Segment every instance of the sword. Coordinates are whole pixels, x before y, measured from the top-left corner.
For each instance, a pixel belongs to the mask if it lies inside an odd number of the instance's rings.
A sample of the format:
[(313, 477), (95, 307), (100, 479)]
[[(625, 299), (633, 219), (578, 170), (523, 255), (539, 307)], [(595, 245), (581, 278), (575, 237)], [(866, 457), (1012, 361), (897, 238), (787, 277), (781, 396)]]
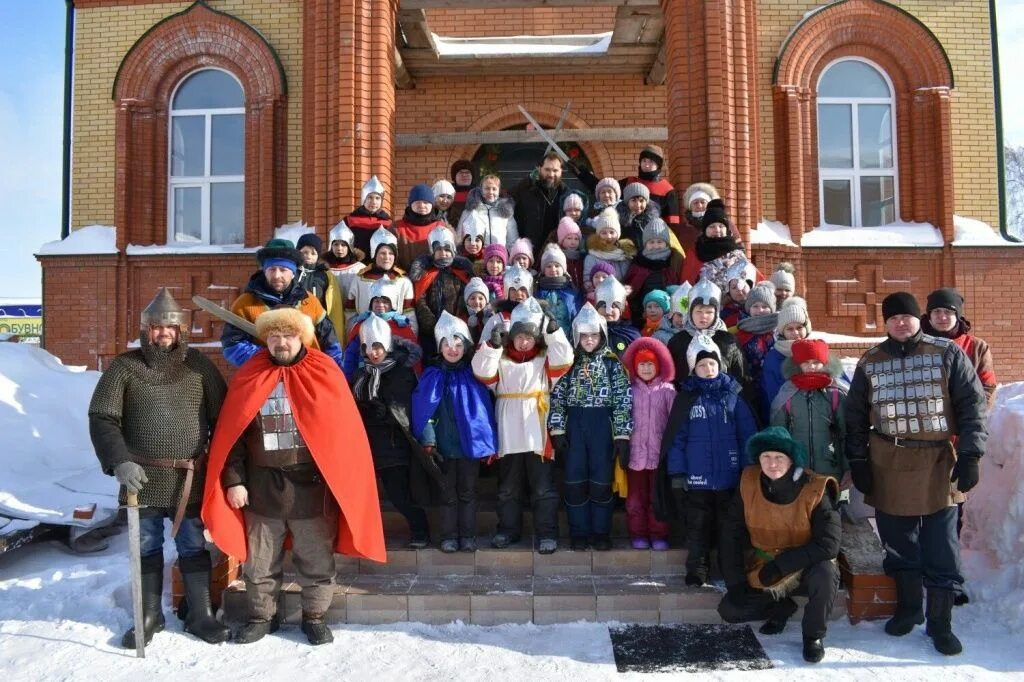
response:
[(129, 540), (130, 570), (134, 628), (136, 654), (138, 658), (145, 658), (145, 635), (142, 596), (141, 567), (141, 543), (138, 498), (137, 493), (128, 492), (126, 496), (126, 511), (128, 523)]
[(518, 105), (518, 108), (524, 116), (534, 127), (543, 140), (547, 142), (554, 150), (564, 162), (568, 163), (570, 160), (568, 156), (548, 134), (542, 127), (522, 105)]
[(253, 337), (258, 337), (255, 324), (201, 296), (196, 295), (192, 297), (192, 301), (202, 309), (221, 320), (234, 326)]
[[(559, 119), (552, 131), (556, 134), (560, 132), (570, 110), (571, 104), (570, 100), (563, 109)], [(555, 145), (552, 145), (549, 141), (545, 154), (550, 150), (559, 148)]]

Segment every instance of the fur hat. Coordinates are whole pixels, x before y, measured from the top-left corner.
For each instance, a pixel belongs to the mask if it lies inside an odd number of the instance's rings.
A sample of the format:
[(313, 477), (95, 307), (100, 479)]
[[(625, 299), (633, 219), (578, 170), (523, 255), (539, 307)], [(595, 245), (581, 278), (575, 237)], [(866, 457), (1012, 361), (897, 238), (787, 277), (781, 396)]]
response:
[(595, 232), (599, 233), (602, 228), (612, 228), (615, 232), (615, 238), (618, 239), (621, 237), (621, 226), (618, 213), (614, 207), (609, 207), (602, 210), (594, 219), (593, 225)]
[(707, 202), (720, 198), (716, 188), (711, 183), (698, 182), (688, 186), (683, 195), (683, 206), (684, 210), (689, 210), (691, 204), (694, 199), (703, 196)]
[(267, 310), (256, 317), (255, 323), (258, 338), (265, 343), (269, 335), (275, 332), (298, 334), (303, 344), (307, 347), (312, 347), (315, 342), (315, 333), (312, 319), (294, 307), (282, 307)]
[(821, 339), (802, 339), (794, 341), (792, 345), (792, 361), (798, 365), (810, 360), (817, 360), (827, 366), (829, 363), (829, 347), (826, 340)]
[(937, 308), (953, 310), (959, 317), (963, 315), (964, 303), (963, 296), (954, 288), (940, 288), (930, 293), (927, 298), (927, 304), (926, 309), (928, 313)]
[(644, 147), (639, 154), (639, 159), (648, 158), (654, 161), (657, 165), (659, 170), (663, 167), (664, 161), (664, 153), (661, 147), (652, 144)]
[(600, 180), (595, 187), (595, 197), (598, 197), (602, 189), (609, 188), (613, 190), (617, 201), (621, 198), (622, 192), (619, 182), (615, 178), (607, 177)]
[(886, 321), (890, 318), (897, 315), (910, 315), (914, 317), (921, 317), (921, 311), (918, 303), (913, 294), (903, 291), (890, 294), (883, 299), (882, 306), (883, 319)]
[(795, 322), (801, 323), (805, 327), (808, 336), (812, 330), (811, 322), (808, 314), (806, 301), (802, 298), (793, 296), (783, 301), (782, 305), (778, 310), (777, 316), (776, 335), (779, 339), (783, 339), (783, 331), (788, 324)]
[(725, 224), (730, 234), (733, 233), (732, 223), (728, 216), (725, 204), (721, 199), (713, 199), (708, 205), (702, 218), (702, 222), (701, 226), (702, 232), (706, 231), (708, 227), (714, 223)]
[(485, 246), (483, 259), (485, 264), (492, 257), (496, 256), (500, 258), (504, 264), (508, 264), (509, 256), (508, 251), (504, 245), (499, 243), (495, 243)]
[(450, 169), (450, 178), (454, 184), (458, 172), (462, 170), (468, 170), (472, 175), (475, 181), (476, 177), (476, 171), (471, 161), (464, 159), (460, 159), (453, 163)]
[(446, 195), (454, 197), (455, 193), (455, 189), (451, 182), (441, 179), (434, 183), (432, 187), (432, 192), (435, 199), (439, 196)]
[(641, 196), (649, 201), (650, 199), (650, 192), (646, 185), (638, 182), (627, 184), (623, 191), (623, 201), (627, 202), (632, 198), (636, 196)]
[(794, 465), (802, 468), (807, 466), (808, 457), (807, 452), (803, 444), (793, 438), (786, 428), (779, 426), (773, 426), (764, 429), (752, 436), (746, 443), (746, 454), (752, 463), (757, 464), (762, 453), (770, 451), (780, 452), (787, 455), (794, 463)]
[(581, 230), (577, 223), (567, 216), (566, 217), (562, 217), (557, 226), (557, 241), (560, 246), (565, 237), (574, 234), (582, 236)]
[(550, 262), (555, 262), (561, 264), (564, 273), (567, 267), (567, 262), (566, 255), (558, 244), (549, 243), (545, 247), (541, 257), (541, 270)]
[(527, 255), (532, 266), (534, 262), (534, 249), (530, 238), (523, 237), (516, 240), (513, 244), (509, 253), (509, 261), (513, 260), (519, 255)]
[(717, 361), (720, 371), (722, 367), (721, 351), (717, 345), (713, 340), (710, 334), (698, 333), (692, 339), (687, 348), (686, 354), (687, 362), (690, 373), (693, 373), (695, 366), (700, 360), (711, 357)]
[(771, 275), (770, 280), (775, 285), (776, 289), (794, 292), (796, 285), (794, 274), (796, 270), (790, 262), (782, 262), (777, 265), (775, 272)]
[(422, 201), (432, 205), (434, 202), (434, 194), (432, 189), (429, 185), (423, 184), (417, 184), (411, 188), (408, 197), (407, 205), (411, 206), (414, 203), (418, 201)]
[(576, 208), (581, 211), (584, 209), (584, 204), (582, 196), (576, 192), (569, 192), (565, 197), (562, 203), (562, 209), (563, 213), (571, 208)]
[(670, 232), (666, 223), (660, 218), (653, 218), (644, 227), (642, 231), (642, 243), (645, 247), (648, 241), (655, 239), (659, 239), (664, 241), (668, 245), (670, 241)]
[(643, 305), (645, 309), (649, 302), (656, 302), (661, 308), (664, 314), (668, 314), (670, 310), (670, 299), (667, 292), (659, 289), (655, 289), (648, 292), (643, 299)]
[(762, 303), (768, 306), (772, 313), (776, 312), (776, 308), (775, 285), (770, 281), (761, 281), (751, 289), (744, 303), (744, 308), (749, 314), (754, 303)]
[(290, 240), (274, 238), (270, 240), (261, 248), (257, 252), (256, 256), (261, 268), (265, 269), (272, 266), (280, 266), (289, 267), (294, 273), (303, 261), (303, 257)]

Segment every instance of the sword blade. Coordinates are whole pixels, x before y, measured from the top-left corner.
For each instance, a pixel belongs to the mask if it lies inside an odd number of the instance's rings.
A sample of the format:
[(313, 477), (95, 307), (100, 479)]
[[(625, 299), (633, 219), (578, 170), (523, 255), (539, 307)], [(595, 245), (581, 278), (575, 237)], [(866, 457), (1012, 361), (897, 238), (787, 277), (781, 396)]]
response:
[(251, 322), (201, 296), (196, 295), (192, 297), (193, 302), (202, 309), (223, 321), (233, 325), (253, 337), (257, 337), (256, 326)]
[(129, 493), (126, 511), (128, 523), (129, 541), (129, 554), (133, 615), (136, 650), (137, 658), (145, 658), (145, 636), (142, 597), (141, 564), (141, 540), (139, 514), (137, 499), (137, 495)]
[(542, 127), (523, 106), (519, 105), (518, 108), (520, 111), (534, 127), (538, 133), (559, 156), (565, 162), (569, 162), (569, 157), (547, 133)]
[[(559, 119), (553, 130), (555, 134), (561, 131), (570, 110), (571, 104), (570, 100), (562, 111)], [(557, 149), (557, 146), (552, 146), (549, 141), (545, 154), (552, 149)]]

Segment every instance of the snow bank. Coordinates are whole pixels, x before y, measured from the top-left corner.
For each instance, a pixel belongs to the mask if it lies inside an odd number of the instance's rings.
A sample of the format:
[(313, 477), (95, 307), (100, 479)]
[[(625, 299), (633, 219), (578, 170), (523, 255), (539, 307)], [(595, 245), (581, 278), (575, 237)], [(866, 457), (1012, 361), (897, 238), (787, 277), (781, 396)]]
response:
[(943, 238), (938, 229), (930, 223), (907, 223), (900, 222), (878, 227), (853, 227), (824, 224), (804, 234), (800, 244), (805, 247), (876, 247), (895, 248), (918, 247), (943, 247)]
[(966, 519), (963, 534), (963, 545), (970, 550), (965, 556), (966, 586), (973, 600), (990, 610), (991, 614), (1015, 631), (1024, 632), (1024, 382), (999, 386), (995, 404), (988, 418), (989, 437), (986, 455), (981, 460), (981, 478), (965, 506)]
[(431, 34), (436, 51), (439, 57), (512, 56), (534, 56), (563, 55), (568, 56), (602, 54), (606, 53), (610, 45), (613, 31), (596, 34), (584, 34), (529, 36), (467, 37), (447, 37)]
[(116, 246), (116, 228), (112, 226), (90, 225), (72, 231), (68, 237), (62, 240), (47, 242), (40, 246), (37, 255), (67, 255), (90, 254), (115, 254), (119, 252)]
[(789, 227), (783, 223), (776, 221), (771, 221), (761, 220), (755, 229), (750, 232), (750, 243), (773, 243), (782, 244), (790, 246), (797, 246), (792, 240)]
[[(100, 373), (65, 366), (55, 357), (34, 345), (3, 343), (0, 347), (0, 432), (4, 441), (0, 453), (0, 515), (18, 519), (36, 520), (47, 523), (83, 526), (95, 525), (109, 518), (116, 510), (116, 483), (100, 471), (88, 434), (88, 405)], [(75, 507), (97, 505), (92, 519), (73, 519)]]
[(954, 237), (953, 246), (1022, 246), (1023, 244), (1006, 240), (991, 226), (981, 221), (957, 215), (954, 215)]

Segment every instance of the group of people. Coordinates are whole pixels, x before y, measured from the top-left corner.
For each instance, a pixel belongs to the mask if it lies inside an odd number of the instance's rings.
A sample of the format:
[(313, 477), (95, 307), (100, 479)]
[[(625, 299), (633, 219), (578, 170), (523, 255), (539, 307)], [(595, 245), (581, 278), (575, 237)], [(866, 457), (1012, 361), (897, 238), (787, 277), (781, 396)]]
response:
[[(782, 264), (766, 279), (749, 261), (722, 200), (708, 182), (687, 187), (680, 213), (657, 147), (642, 150), (637, 175), (620, 181), (577, 172), (592, 198), (565, 187), (559, 155), (546, 154), (532, 177), (504, 195), (498, 176), (477, 177), (469, 161), (453, 164), (450, 180), (412, 187), (403, 216), (395, 221), (382, 208), (386, 189), (374, 176), (363, 187), (362, 204), (330, 230), (326, 250), (317, 234), (268, 242), (257, 254), (259, 268), (231, 309), (240, 321), (226, 324), (221, 343), (226, 360), (239, 367), (228, 392), (215, 368), (188, 345), (179, 309), (164, 291), (143, 314), (140, 349), (121, 356), (103, 375), (90, 410), (93, 437), (102, 466), (148, 506), (143, 553), (147, 640), (162, 627), (159, 599), (163, 518), (172, 517), (190, 607), (185, 629), (213, 642), (229, 636), (210, 616), (203, 520), (219, 548), (244, 559), (250, 620), (233, 639), (251, 642), (278, 628), (273, 596), (281, 585), (281, 541), (289, 533), (303, 592), (303, 628), (312, 643), (331, 641), (322, 619), (329, 605), (333, 550), (381, 560), (383, 548), (373, 477), (409, 524), (411, 548), (426, 548), (432, 539), (425, 507), (438, 506), (441, 552), (477, 550), (476, 487), (482, 464), (498, 470), (497, 526), (489, 544), (500, 549), (521, 541), (523, 503), (531, 504), (537, 552), (558, 550), (558, 505), (565, 504), (571, 550), (609, 550), (615, 495), (624, 496), (632, 548), (666, 551), (673, 524), (683, 528), (687, 585), (709, 584), (713, 549), (727, 589), (719, 610), (725, 621), (766, 620), (761, 632), (778, 633), (797, 608), (789, 595), (800, 589), (811, 598), (803, 616), (804, 657), (821, 661), (827, 616), (838, 592), (839, 508), (855, 485), (873, 506), (900, 598), (886, 632), (903, 635), (926, 619), (937, 650), (959, 653), (950, 613), (960, 583), (956, 504), (978, 480), (978, 458), (984, 453), (986, 396), (996, 388), (989, 351), (963, 316), (963, 298), (952, 288), (931, 293), (924, 315), (910, 293), (893, 293), (882, 303), (888, 339), (864, 354), (850, 383), (824, 340), (810, 338), (811, 322), (791, 265)], [(165, 410), (191, 411), (188, 442), (173, 450), (158, 444), (182, 424), (152, 424)]]

